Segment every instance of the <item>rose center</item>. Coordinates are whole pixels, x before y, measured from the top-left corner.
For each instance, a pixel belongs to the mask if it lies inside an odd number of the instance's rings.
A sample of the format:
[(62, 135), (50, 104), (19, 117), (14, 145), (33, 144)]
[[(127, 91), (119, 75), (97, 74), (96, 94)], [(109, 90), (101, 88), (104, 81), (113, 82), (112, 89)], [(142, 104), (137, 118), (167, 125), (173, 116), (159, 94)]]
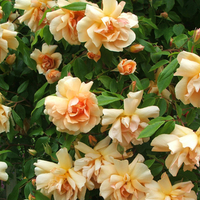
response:
[(71, 117), (76, 116), (79, 114), (79, 115), (84, 113), (84, 111), (86, 107), (86, 102), (85, 98), (83, 101), (78, 100), (80, 99), (76, 97), (72, 99), (69, 103), (69, 105), (68, 112)]
[(54, 67), (54, 59), (53, 59), (49, 56), (45, 54), (46, 55), (40, 55), (39, 57), (39, 61), (42, 63), (41, 66), (45, 71), (49, 71), (47, 70), (55, 68)]

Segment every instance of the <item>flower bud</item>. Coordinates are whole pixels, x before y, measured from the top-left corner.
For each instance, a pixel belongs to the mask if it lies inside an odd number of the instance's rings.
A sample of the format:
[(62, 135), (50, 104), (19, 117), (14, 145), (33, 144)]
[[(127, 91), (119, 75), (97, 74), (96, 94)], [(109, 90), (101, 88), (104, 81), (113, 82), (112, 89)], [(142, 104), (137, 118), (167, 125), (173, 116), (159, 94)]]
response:
[(4, 18), (3, 17), (3, 11), (1, 5), (0, 7), (0, 19)]
[(47, 154), (51, 156), (52, 154), (52, 150), (49, 144), (48, 143), (45, 145), (43, 144), (46, 155)]
[(35, 156), (37, 153), (37, 151), (33, 149), (28, 149), (29, 154), (33, 156)]
[(97, 144), (97, 140), (94, 136), (90, 135), (88, 136), (89, 138), (89, 142), (92, 147), (93, 147)]
[(28, 200), (35, 200), (36, 199), (35, 196), (34, 196), (30, 193), (28, 197)]
[(11, 65), (15, 62), (16, 58), (16, 55), (14, 54), (10, 54), (12, 55), (8, 55), (8, 57), (6, 59), (6, 63), (10, 65)]
[(200, 39), (200, 27), (199, 29), (195, 30), (193, 35), (193, 39), (194, 43), (199, 43)]
[(97, 54), (91, 53), (93, 52), (88, 52), (87, 55), (89, 59), (93, 59), (96, 63), (101, 57), (101, 55), (100, 50)]
[(36, 184), (36, 179), (32, 179), (32, 184), (35, 188)]
[(168, 13), (167, 12), (163, 12), (159, 15), (162, 17), (166, 19), (168, 18)]
[(169, 43), (170, 47), (172, 47), (173, 43), (173, 38), (170, 38), (170, 45)]
[(123, 59), (118, 65), (117, 67), (121, 75), (128, 75), (133, 73), (136, 69), (136, 65), (137, 65), (135, 61), (131, 60)]
[(49, 84), (51, 84), (59, 80), (61, 75), (61, 71), (60, 73), (58, 70), (50, 69), (52, 70), (48, 70), (45, 75), (46, 79), (47, 80)]
[(137, 52), (143, 51), (144, 47), (143, 45), (139, 44), (135, 44), (130, 47), (130, 52), (133, 53), (139, 53)]

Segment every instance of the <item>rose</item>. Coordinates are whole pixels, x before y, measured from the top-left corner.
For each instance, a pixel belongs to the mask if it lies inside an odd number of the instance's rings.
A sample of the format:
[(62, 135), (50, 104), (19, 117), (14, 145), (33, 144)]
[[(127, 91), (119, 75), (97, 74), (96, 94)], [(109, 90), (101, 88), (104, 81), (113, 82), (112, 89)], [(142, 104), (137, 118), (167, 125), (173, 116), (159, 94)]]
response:
[(199, 77), (200, 71), (200, 57), (196, 54), (183, 51), (184, 52), (179, 53), (177, 59), (180, 65), (180, 67), (179, 67), (174, 75), (177, 76), (183, 76), (183, 77), (178, 83), (175, 88), (175, 94), (177, 98), (181, 100), (184, 104), (188, 104), (190, 103), (195, 107), (200, 107), (200, 100), (199, 102), (200, 94), (200, 75)]
[(49, 23), (45, 17), (40, 25), (39, 24), (39, 23), (42, 18), (44, 14), (47, 9), (56, 5), (56, 4), (54, 1), (50, 0), (44, 0), (46, 1), (40, 0), (16, 0), (14, 7), (17, 9), (20, 9), (25, 10), (24, 14), (20, 17), (19, 18), (20, 23), (24, 22), (33, 32), (35, 32), (43, 27)]
[(92, 81), (88, 83), (81, 83), (80, 79), (75, 77), (75, 78), (69, 76), (59, 80), (57, 87), (57, 96), (50, 96), (46, 97), (45, 102), (45, 114), (49, 114), (49, 119), (57, 126), (57, 130), (59, 131), (77, 135), (81, 132), (85, 133), (89, 132), (92, 128), (100, 122), (100, 117), (102, 114), (101, 108), (99, 108), (97, 100), (95, 95), (89, 91), (93, 83)]
[(5, 132), (3, 131), (8, 132), (9, 132), (10, 128), (9, 117), (10, 117), (11, 109), (10, 107), (5, 106), (1, 104), (0, 105), (0, 133)]
[(8, 175), (5, 171), (7, 168), (8, 167), (6, 163), (4, 162), (0, 162), (0, 180), (5, 181), (9, 180), (8, 179)]
[(36, 49), (34, 50), (30, 56), (30, 57), (36, 61), (37, 65), (37, 69), (40, 74), (46, 74), (47, 71), (51, 69), (57, 69), (61, 63), (62, 61), (62, 55), (59, 53), (54, 53), (57, 47), (57, 45), (47, 45), (45, 42), (42, 46), (42, 53), (40, 50)]
[(123, 51), (123, 48), (131, 44), (136, 38), (135, 33), (130, 29), (138, 27), (138, 20), (137, 16), (131, 13), (121, 13), (126, 3), (123, 1), (118, 4), (116, 0), (103, 0), (103, 10), (97, 7), (92, 6), (88, 4), (86, 7), (85, 16), (79, 21), (77, 25), (78, 37), (80, 42), (86, 42), (85, 46), (89, 52), (96, 54), (98, 53), (102, 45), (111, 51)]
[(17, 39), (15, 37), (17, 34), (18, 33), (14, 31), (14, 25), (12, 23), (8, 22), (6, 23), (4, 23), (0, 24), (0, 63), (4, 60), (7, 55), (8, 51), (8, 47), (9, 48), (16, 50), (17, 46), (18, 48), (19, 43)]
[(118, 65), (117, 67), (121, 75), (128, 75), (134, 73), (134, 72), (136, 69), (136, 65), (137, 65), (135, 61), (131, 60), (123, 59)]
[(60, 72), (57, 70), (51, 69), (47, 71), (45, 75), (46, 78), (49, 84), (51, 84), (59, 80), (60, 76), (61, 76), (61, 72)]

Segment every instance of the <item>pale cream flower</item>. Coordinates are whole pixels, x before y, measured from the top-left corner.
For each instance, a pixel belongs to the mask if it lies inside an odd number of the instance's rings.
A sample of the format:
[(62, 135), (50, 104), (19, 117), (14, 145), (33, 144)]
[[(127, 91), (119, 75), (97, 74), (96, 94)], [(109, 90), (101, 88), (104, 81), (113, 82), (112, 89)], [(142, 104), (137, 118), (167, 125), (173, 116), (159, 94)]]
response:
[[(81, 171), (84, 177), (86, 177), (88, 189), (92, 189), (98, 185), (97, 180), (99, 174), (102, 166), (108, 164), (113, 163), (113, 158), (118, 159), (126, 158), (129, 156), (125, 153), (124, 152), (123, 156), (117, 151), (117, 147), (118, 143), (113, 143), (109, 144), (111, 139), (107, 136), (106, 138), (97, 143), (95, 147), (93, 148), (92, 148), (81, 142), (78, 142), (78, 145), (75, 145), (75, 149), (80, 151), (86, 155), (82, 158), (79, 158), (75, 161), (74, 166), (75, 171)], [(78, 155), (75, 156), (78, 157)]]
[(18, 40), (14, 37), (18, 34), (16, 33), (18, 32), (14, 31), (14, 25), (12, 23), (8, 22), (6, 23), (4, 23), (0, 24), (0, 64), (6, 57), (8, 52), (8, 48), (10, 48), (16, 50), (19, 44)]
[(47, 71), (53, 69), (57, 69), (61, 63), (62, 61), (62, 55), (59, 53), (54, 53), (57, 47), (57, 45), (47, 45), (45, 42), (42, 46), (42, 51), (38, 50), (40, 49), (36, 49), (31, 53), (30, 57), (36, 61), (37, 65), (37, 69), (40, 75), (41, 74), (46, 74)]
[(70, 4), (74, 2), (86, 2), (88, 1), (80, 0), (67, 0), (69, 1), (62, 0), (58, 0), (58, 2), (57, 3), (60, 8), (60, 9), (50, 12), (47, 13), (47, 18), (50, 22), (49, 29), (50, 27), (50, 31), (54, 37), (55, 40), (58, 41), (62, 39), (63, 37), (69, 44), (74, 45), (79, 45), (80, 43), (78, 39), (78, 34), (76, 28), (78, 21), (84, 17), (85, 13), (85, 11), (84, 10), (78, 11), (74, 11), (62, 8), (62, 7)]
[(137, 139), (141, 131), (147, 126), (148, 126), (149, 119), (147, 118), (154, 118), (159, 116), (159, 108), (156, 106), (150, 106), (143, 108), (137, 108), (139, 105), (142, 99), (143, 93), (143, 91), (140, 91), (136, 92), (129, 92), (127, 96), (129, 97), (125, 99), (124, 100), (124, 110), (122, 109), (103, 109), (103, 113), (102, 124), (104, 126), (112, 125), (109, 131), (109, 135), (114, 141), (114, 139), (118, 141), (122, 146), (126, 146), (131, 142), (135, 145), (141, 144), (144, 142), (148, 141), (149, 138), (143, 138)]
[(45, 11), (50, 8), (56, 5), (55, 1), (49, 0), (16, 0), (14, 6), (14, 8), (24, 10), (24, 14), (20, 17), (19, 18), (20, 23), (24, 22), (31, 30), (31, 31), (35, 32), (43, 27), (48, 24), (46, 17), (45, 17), (40, 25), (39, 26), (39, 21), (41, 20), (43, 16)]
[(118, 65), (117, 67), (121, 75), (127, 75), (131, 74), (135, 72), (137, 63), (133, 60), (131, 60), (123, 59)]
[(36, 180), (36, 184), (37, 190), (41, 189), (41, 192), (45, 195), (49, 197), (53, 195), (55, 200), (62, 200), (66, 199), (71, 200), (76, 200), (78, 197), (80, 200), (84, 200), (84, 198), (86, 190), (85, 184), (86, 180), (81, 174), (74, 171), (73, 167), (73, 163), (71, 157), (68, 153), (68, 150), (65, 148), (61, 148), (56, 154), (56, 155), (58, 159), (58, 163), (57, 164), (55, 163), (43, 160), (38, 160), (37, 163), (34, 163), (35, 167), (36, 165), (35, 172), (37, 177)]
[(57, 130), (63, 132), (67, 132), (67, 133), (76, 135), (81, 132), (85, 133), (89, 132), (92, 128), (100, 122), (100, 116), (102, 115), (102, 111), (98, 104), (97, 99), (95, 95), (89, 91), (93, 83), (92, 81), (87, 83), (81, 83), (80, 79), (76, 77), (67, 76), (60, 80), (59, 81), (57, 87), (57, 96), (50, 96), (46, 97), (45, 102), (45, 114), (49, 114), (49, 120), (53, 122), (57, 126)]
[(121, 13), (125, 5), (125, 1), (122, 1), (118, 4), (116, 0), (103, 0), (103, 11), (100, 8), (89, 5), (86, 6), (85, 17), (80, 20), (77, 25), (78, 37), (80, 42), (86, 42), (85, 46), (89, 52), (97, 54), (100, 49), (102, 45), (111, 51), (123, 51), (123, 48), (128, 46), (134, 41), (136, 37), (135, 33), (130, 29), (138, 27), (138, 20), (137, 16), (131, 13)]
[(5, 171), (8, 167), (6, 163), (1, 161), (0, 162), (0, 180), (5, 181), (9, 180), (8, 179), (8, 175)]
[(186, 127), (181, 126), (176, 124), (174, 129), (171, 134), (162, 134), (153, 139), (152, 143), (151, 144), (153, 147), (152, 151), (163, 152), (170, 152), (170, 153), (166, 159), (165, 162), (166, 167), (168, 168), (170, 173), (174, 176), (176, 176), (182, 164), (184, 164), (183, 169), (184, 171), (188, 170), (193, 171), (191, 170), (196, 169), (196, 166), (199, 167), (200, 155), (200, 128), (195, 132), (192, 130)]
[(9, 132), (10, 128), (10, 125), (9, 118), (11, 114), (11, 108), (3, 105), (1, 103), (0, 106), (0, 133), (5, 132), (3, 131), (8, 132)]
[(186, 200), (196, 200), (197, 198), (197, 196), (193, 190), (191, 190), (194, 186), (191, 181), (177, 183), (174, 185), (172, 185), (167, 174), (165, 173), (163, 173), (160, 180), (158, 182), (154, 181), (148, 184), (145, 184), (146, 187), (149, 188), (149, 191), (146, 196), (145, 200)]
[(144, 159), (142, 155), (138, 154), (134, 160), (129, 164), (127, 160), (118, 161), (120, 160), (114, 160), (114, 165), (110, 164), (111, 165), (102, 165), (100, 173), (98, 177), (98, 181), (101, 183), (100, 190), (100, 194), (104, 199), (117, 200), (145, 200), (146, 193), (148, 192), (148, 188), (146, 188), (144, 184), (151, 183), (153, 179), (153, 177), (150, 171), (147, 166), (143, 163)]
[(195, 107), (200, 107), (200, 100), (199, 102), (200, 94), (200, 57), (196, 54), (184, 51), (180, 53), (179, 54), (177, 58), (180, 65), (180, 67), (179, 67), (174, 75), (177, 76), (183, 76), (183, 77), (178, 83), (175, 88), (175, 92), (177, 99), (180, 99), (184, 104), (188, 104), (190, 103)]

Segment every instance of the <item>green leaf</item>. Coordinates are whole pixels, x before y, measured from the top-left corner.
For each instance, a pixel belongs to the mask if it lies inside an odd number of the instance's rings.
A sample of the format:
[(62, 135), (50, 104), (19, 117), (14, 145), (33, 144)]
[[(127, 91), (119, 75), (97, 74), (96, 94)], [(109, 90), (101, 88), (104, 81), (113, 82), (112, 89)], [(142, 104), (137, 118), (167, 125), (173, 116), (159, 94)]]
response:
[(139, 21), (146, 23), (152, 27), (152, 28), (157, 29), (159, 28), (151, 21), (151, 19), (146, 18), (142, 16), (143, 17), (139, 17)]
[(17, 183), (17, 186), (16, 184), (12, 191), (9, 195), (7, 199), (8, 200), (18, 200), (19, 193), (20, 191), (20, 187), (24, 185), (28, 180), (29, 179), (23, 179), (23, 180)]
[(43, 37), (45, 41), (49, 46), (51, 42), (53, 40), (53, 36), (50, 31), (49, 28), (49, 27), (47, 24), (43, 29)]
[(176, 102), (175, 107), (176, 105), (176, 111), (179, 118), (183, 117), (182, 116), (182, 109)]
[(42, 146), (49, 142), (50, 138), (46, 136), (43, 137), (41, 137), (36, 141), (35, 146), (35, 150), (39, 153), (44, 152), (44, 146)]
[(23, 122), (19, 115), (13, 110), (10, 112), (12, 112), (12, 116), (14, 120), (16, 123), (17, 124), (22, 128), (23, 128)]
[(36, 64), (35, 60), (31, 59), (30, 57), (31, 51), (20, 38), (16, 36), (17, 40), (18, 38), (19, 44), (19, 45), (17, 49), (19, 50), (22, 55), (24, 63), (29, 67), (34, 70), (36, 70)]
[(144, 163), (145, 164), (148, 166), (149, 169), (153, 164), (155, 161), (155, 159), (151, 159), (149, 160), (145, 160)]
[(166, 112), (167, 108), (167, 103), (165, 99), (160, 98), (157, 103), (157, 105), (160, 109), (160, 111), (159, 115), (161, 116)]
[(35, 109), (39, 108), (44, 105), (45, 99), (46, 97), (37, 102), (36, 107), (35, 105)]
[(99, 77), (98, 80), (103, 84), (106, 89), (110, 89), (110, 85), (112, 80), (109, 76), (103, 75)]
[(193, 110), (192, 108), (186, 116), (187, 125), (190, 125), (194, 120), (197, 114), (196, 113), (196, 109), (193, 108)]
[(158, 62), (154, 65), (153, 65), (149, 71), (149, 72), (153, 71), (162, 66), (170, 62), (167, 60), (161, 60)]
[(143, 87), (140, 81), (137, 76), (133, 75), (135, 74), (130, 74), (129, 77), (130, 77), (132, 81), (136, 81), (136, 85), (139, 90), (143, 90)]
[(69, 150), (73, 141), (78, 137), (73, 135), (67, 134), (66, 135), (65, 140), (62, 145), (62, 147), (65, 147)]
[(168, 13), (169, 18), (176, 22), (181, 22), (181, 18), (175, 13), (177, 12), (171, 11)]
[(27, 183), (24, 188), (24, 194), (26, 199), (28, 199), (29, 194), (33, 191), (33, 185), (31, 181)]
[(159, 75), (158, 77), (157, 84), (159, 90), (159, 94), (160, 93), (170, 84), (173, 77), (173, 74), (175, 70), (177, 67), (178, 63), (177, 59), (175, 59), (169, 63)]
[(3, 1), (3, 3), (1, 4), (4, 15), (3, 17), (3, 21), (7, 21), (7, 19), (9, 16), (12, 10), (12, 6), (13, 7), (11, 2), (9, 1)]
[(50, 200), (50, 199), (41, 193), (37, 190), (35, 192), (35, 199), (38, 200)]
[(142, 39), (138, 39), (138, 42), (145, 47), (144, 50), (148, 51), (146, 52), (156, 53), (156, 51), (152, 44), (153, 43), (150, 43)]
[(166, 121), (160, 121), (156, 122), (147, 126), (144, 130), (142, 130), (138, 138), (138, 139), (143, 138), (149, 137), (153, 135), (165, 122)]
[(38, 41), (38, 37), (41, 33), (43, 30), (44, 29), (42, 29), (38, 30), (35, 34), (35, 36), (33, 42), (31, 44), (31, 49)]
[(61, 7), (69, 10), (77, 11), (81, 10), (85, 10), (86, 8), (87, 3), (83, 2), (76, 2), (72, 3), (69, 3), (71, 4)]
[(175, 4), (175, 0), (165, 0), (166, 6), (166, 7), (165, 11), (168, 12), (172, 9)]
[(38, 89), (34, 95), (34, 102), (35, 102), (42, 98), (45, 93), (45, 90), (48, 84), (48, 82), (47, 82), (39, 89)]
[(25, 177), (29, 179), (33, 177), (34, 177), (35, 173), (34, 170), (35, 166), (33, 165), (35, 161), (36, 163), (36, 159), (32, 159), (30, 160), (29, 160), (25, 163), (24, 168), (24, 173)]
[(159, 163), (154, 163), (151, 167), (150, 169), (152, 174), (154, 177), (158, 175), (158, 174), (162, 172), (163, 168), (164, 165), (163, 165)]
[(63, 67), (61, 73), (61, 78), (60, 76), (61, 79), (68, 75), (68, 73), (69, 73), (72, 66), (69, 62), (68, 64)]
[(84, 59), (78, 58), (77, 57), (73, 64), (73, 68), (75, 76), (80, 78), (81, 81), (84, 81), (85, 79), (85, 77), (88, 72), (87, 67), (84, 61), (82, 60)]
[(124, 147), (119, 144), (117, 146), (117, 150), (122, 156), (124, 153)]
[(165, 116), (167, 117), (158, 117), (154, 119), (153, 119), (148, 123), (151, 124), (152, 124), (156, 122), (162, 121), (166, 120), (165, 121), (173, 120), (174, 118), (170, 116)]
[(5, 153), (12, 152), (11, 150), (2, 150), (1, 152), (0, 150), (0, 155)]
[(6, 90), (9, 90), (9, 85), (4, 81), (2, 76), (0, 76), (0, 87)]
[(30, 125), (31, 123), (31, 125), (37, 122), (43, 113), (43, 109), (45, 108), (42, 107), (37, 108), (39, 109), (34, 109), (34, 112), (30, 113), (32, 114), (31, 119)]
[(28, 80), (24, 82), (19, 86), (18, 90), (17, 88), (17, 93), (19, 94), (23, 92), (27, 89), (29, 82), (29, 80)]
[(160, 135), (161, 134), (169, 134), (174, 130), (175, 126), (175, 121), (169, 121), (165, 123), (163, 127), (162, 127), (156, 132), (156, 136)]
[(177, 36), (183, 33), (185, 29), (184, 25), (180, 24), (175, 24), (173, 27), (173, 31)]
[(121, 99), (117, 97), (107, 96), (105, 96), (101, 95), (97, 97), (99, 107), (100, 106), (104, 106), (117, 101), (121, 100)]
[(179, 35), (173, 38), (173, 43), (179, 48), (184, 45), (187, 40), (188, 40), (188, 36), (184, 34), (180, 34), (182, 35)]

